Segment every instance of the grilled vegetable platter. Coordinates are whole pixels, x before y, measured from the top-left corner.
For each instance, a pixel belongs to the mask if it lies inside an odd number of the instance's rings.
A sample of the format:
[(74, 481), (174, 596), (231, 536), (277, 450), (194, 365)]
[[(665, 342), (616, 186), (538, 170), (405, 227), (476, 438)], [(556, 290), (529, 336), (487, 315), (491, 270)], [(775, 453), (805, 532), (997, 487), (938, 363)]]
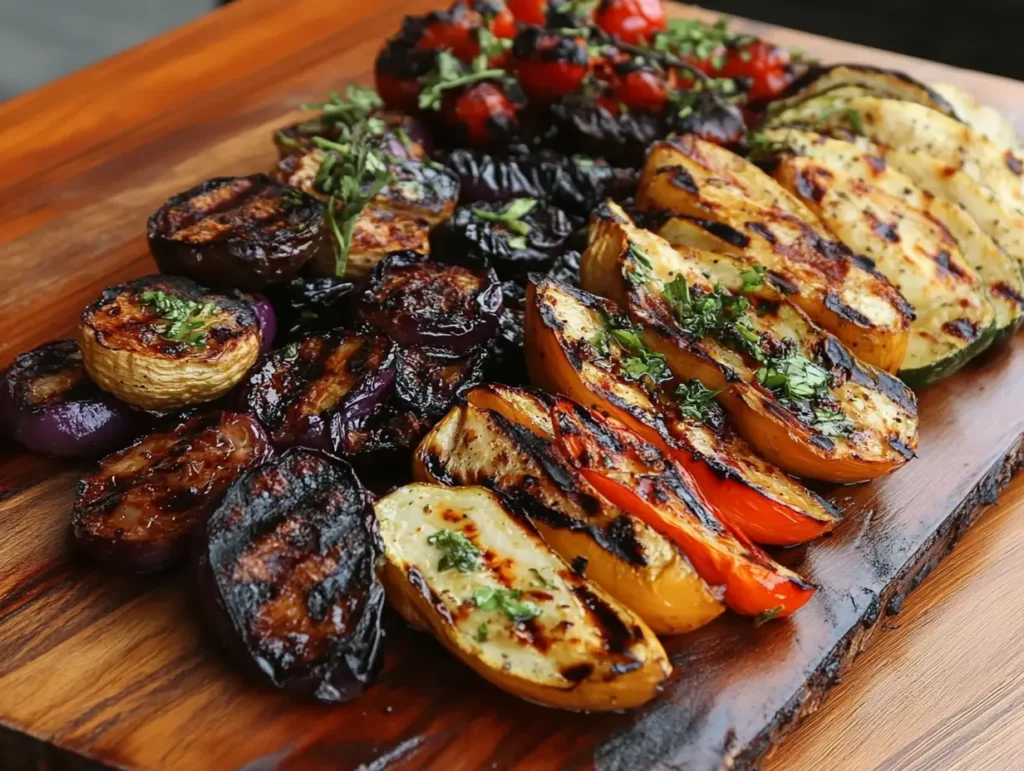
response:
[(812, 600), (816, 586), (784, 565), (783, 552), (844, 526), (829, 485), (859, 483), (893, 473), (913, 460), (918, 442), (917, 392), (1011, 339), (1024, 320), (1024, 151), (1006, 121), (956, 88), (861, 64), (823, 64), (717, 23), (667, 19), (659, 0), (603, 0), (596, 4), (519, 0), (458, 1), (445, 10), (407, 18), (375, 58), (375, 88), (347, 85), (274, 134), (277, 164), (246, 176), (211, 178), (168, 199), (147, 221), (148, 244), (160, 272), (106, 288), (83, 309), (74, 339), (52, 341), (17, 357), (0, 379), (0, 431), (35, 453), (94, 460), (82, 477), (68, 518), (78, 548), (114, 572), (145, 573), (185, 567), (194, 575), (201, 617), (235, 665), (268, 685), (325, 702), (348, 702), (373, 685), (388, 643), (381, 622), (392, 612), (499, 688), (538, 704), (583, 711), (624, 710), (654, 699), (675, 673), (660, 639), (695, 631), (726, 612), (777, 624)]

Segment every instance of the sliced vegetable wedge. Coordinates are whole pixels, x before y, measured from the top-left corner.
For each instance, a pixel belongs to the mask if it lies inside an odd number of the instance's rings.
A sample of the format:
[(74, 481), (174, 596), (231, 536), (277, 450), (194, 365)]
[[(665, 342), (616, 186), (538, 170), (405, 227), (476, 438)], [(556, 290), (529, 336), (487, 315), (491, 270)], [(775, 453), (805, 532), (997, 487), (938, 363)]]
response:
[(835, 508), (757, 455), (730, 425), (721, 406), (712, 399), (716, 395), (699, 381), (682, 381), (669, 377), (668, 369), (648, 368), (643, 375), (636, 370), (638, 352), (629, 336), (620, 335), (625, 345), (609, 329), (610, 321), (621, 314), (616, 306), (607, 300), (546, 278), (528, 288), (525, 323), (527, 360), (532, 382), (550, 391), (560, 393), (618, 420), (684, 466), (716, 516), (757, 543), (791, 545), (810, 540), (833, 528), (839, 520)]

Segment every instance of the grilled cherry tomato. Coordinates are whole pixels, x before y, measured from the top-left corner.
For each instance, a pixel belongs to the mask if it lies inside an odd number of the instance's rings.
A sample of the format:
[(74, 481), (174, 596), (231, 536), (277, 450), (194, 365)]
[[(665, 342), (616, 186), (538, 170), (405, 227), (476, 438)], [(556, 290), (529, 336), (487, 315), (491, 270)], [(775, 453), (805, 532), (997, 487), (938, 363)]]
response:
[(502, 0), (474, 0), (471, 7), (480, 14), (490, 32), (497, 37), (510, 39), (516, 36), (516, 19), (512, 12)]
[(712, 73), (716, 76), (736, 79), (747, 78), (752, 84), (747, 93), (752, 102), (765, 102), (777, 97), (793, 81), (794, 75), (789, 52), (785, 49), (762, 40), (755, 40), (730, 50), (722, 67)]
[(496, 140), (505, 139), (514, 134), (518, 124), (517, 114), (518, 100), (514, 100), (501, 84), (489, 81), (481, 81), (460, 89), (446, 92), (442, 105), (442, 116), (446, 125), (461, 133), (468, 142), (478, 145), (486, 145)]
[(548, 0), (507, 0), (508, 7), (515, 20), (524, 24), (532, 25), (543, 26), (547, 23)]
[(388, 108), (405, 112), (415, 111), (418, 106), (418, 99), (422, 86), (419, 78), (431, 72), (435, 65), (435, 54), (431, 51), (419, 50), (403, 39), (396, 39), (388, 42), (378, 55), (375, 64), (375, 82), (378, 93)]
[(512, 50), (510, 67), (517, 75), (520, 83), (530, 98), (540, 101), (550, 101), (556, 97), (576, 92), (590, 70), (588, 49), (583, 38), (567, 36), (555, 31), (544, 30), (538, 27), (528, 27), (517, 35)]
[(651, 39), (656, 32), (666, 29), (666, 17), (661, 0), (601, 0), (595, 12), (594, 21), (601, 29), (627, 43), (634, 44)]
[(664, 110), (667, 100), (670, 84), (665, 75), (647, 66), (634, 67), (620, 75), (615, 90), (615, 94), (619, 101), (631, 109), (642, 109), (659, 113)]
[(416, 43), (417, 49), (426, 50), (448, 49), (458, 58), (464, 61), (470, 61), (481, 52), (476, 32), (484, 25), (481, 15), (460, 0), (456, 2), (446, 11), (432, 12), (425, 17), (425, 25), (419, 39)]

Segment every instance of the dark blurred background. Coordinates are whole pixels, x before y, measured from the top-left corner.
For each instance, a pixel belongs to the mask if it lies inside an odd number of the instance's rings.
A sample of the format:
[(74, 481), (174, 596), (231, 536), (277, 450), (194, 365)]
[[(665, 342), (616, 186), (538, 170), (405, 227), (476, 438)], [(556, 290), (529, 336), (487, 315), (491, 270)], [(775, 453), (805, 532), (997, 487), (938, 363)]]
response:
[[(952, 4), (913, 0), (720, 0), (701, 4), (707, 8), (966, 67), (1024, 79), (1024, 58), (1019, 51), (1024, 23), (1024, 0), (970, 0), (954, 12), (939, 10)], [(0, 102), (205, 13), (217, 4), (217, 0), (0, 0)]]

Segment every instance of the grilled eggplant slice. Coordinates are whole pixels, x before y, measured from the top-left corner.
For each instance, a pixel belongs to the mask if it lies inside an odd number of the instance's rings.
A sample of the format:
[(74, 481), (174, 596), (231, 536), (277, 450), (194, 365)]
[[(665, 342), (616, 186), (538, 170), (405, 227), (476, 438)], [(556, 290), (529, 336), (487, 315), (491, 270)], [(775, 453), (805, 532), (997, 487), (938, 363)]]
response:
[(316, 278), (310, 279), (299, 278), (272, 288), (267, 295), (277, 316), (280, 339), (285, 343), (300, 340), (312, 333), (329, 331), (345, 325), (349, 319), (357, 290), (356, 284), (337, 278)]
[(600, 589), (581, 578), (491, 491), (480, 487), (447, 487), (412, 483), (378, 500), (375, 509), (386, 549), (381, 575), (390, 602), (412, 625), (430, 632), (455, 656), (493, 684), (513, 694), (544, 705), (579, 710), (617, 710), (637, 706), (656, 696), (672, 668), (655, 635), (637, 615), (616, 603)]
[[(391, 111), (376, 112), (372, 117), (380, 121), (382, 136), (382, 149), (387, 156), (399, 159), (421, 160), (426, 157), (430, 141), (429, 134), (422, 122), (408, 115)], [(299, 122), (275, 131), (274, 140), (282, 159), (290, 155), (306, 153), (316, 148), (315, 138), (324, 138), (334, 143), (347, 137), (348, 125), (331, 120), (328, 116), (321, 115), (315, 118)]]
[(280, 688), (328, 702), (346, 702), (361, 693), (374, 678), (379, 666), (384, 593), (374, 569), (383, 551), (369, 495), (347, 463), (306, 448), (295, 448), (240, 477), (201, 529), (196, 567), (200, 595), (208, 621), (237, 660), (255, 676)]
[(401, 404), (423, 418), (435, 421), (444, 415), (462, 393), (482, 382), (487, 353), (483, 348), (472, 349), (462, 356), (454, 358), (428, 348), (403, 348), (398, 353), (396, 371), (396, 397)]
[(780, 114), (812, 98), (825, 94), (831, 95), (839, 88), (844, 94), (872, 95), (883, 98), (917, 103), (937, 111), (953, 119), (959, 119), (958, 112), (950, 102), (938, 89), (932, 88), (899, 71), (857, 64), (836, 64), (825, 67), (813, 67), (791, 85), (783, 97), (769, 104), (767, 111), (768, 117)]
[(310, 337), (271, 352), (251, 374), (246, 384), (244, 399), (246, 410), (267, 429), (275, 446), (300, 445), (328, 450), (338, 450), (333, 441), (346, 425), (371, 415), (389, 399), (395, 388), (395, 357), (392, 343), (382, 335), (338, 331)]
[(960, 120), (998, 145), (1019, 155), (1024, 149), (1011, 123), (1000, 113), (990, 106), (981, 104), (971, 94), (952, 84), (946, 83), (936, 83), (931, 85), (931, 89), (942, 97), (952, 106)]
[(104, 458), (96, 472), (80, 479), (70, 521), (79, 547), (111, 566), (141, 573), (167, 568), (182, 561), (187, 554), (190, 536), (204, 517), (217, 505), (228, 487), (245, 471), (267, 459), (270, 449), (262, 428), (246, 415), (216, 412), (192, 418), (173, 430), (148, 435), (127, 448)]
[[(614, 303), (545, 278), (529, 288), (527, 311), (527, 360), (533, 382), (549, 391), (561, 393), (586, 406), (612, 416), (682, 465), (716, 516), (757, 543), (791, 545), (810, 540), (834, 528), (839, 520), (835, 508), (759, 457), (727, 422), (724, 412), (699, 382), (654, 382), (649, 374), (638, 377), (629, 370), (633, 354), (607, 335), (608, 320), (621, 315)], [(686, 413), (677, 400), (681, 395), (692, 394)]]
[(492, 270), (476, 271), (463, 267), (432, 262), (426, 255), (414, 252), (398, 252), (390, 255), (376, 266), (360, 299), (356, 311), (359, 319), (385, 333), (398, 343), (408, 346), (427, 345), (459, 353), (486, 342), (494, 335), (502, 309), (501, 286)]
[(996, 328), (995, 311), (975, 273), (964, 260), (956, 240), (942, 224), (906, 204), (901, 196), (894, 196), (840, 170), (808, 157), (792, 157), (782, 160), (775, 173), (780, 182), (815, 208), (822, 220), (852, 248), (868, 256), (914, 307), (916, 316), (911, 328), (907, 353), (900, 370), (901, 378), (916, 388), (950, 375), (991, 344)]
[(640, 616), (657, 634), (678, 634), (701, 627), (725, 610), (677, 547), (642, 521), (608, 504), (561, 455), (554, 446), (555, 435), (550, 413), (553, 401), (542, 392), (492, 385), (472, 389), (426, 436), (414, 454), (413, 471), (415, 480), (450, 485), (482, 485), (502, 495), (507, 506), (527, 517), (551, 548), (570, 564), (586, 562), (586, 577)]
[[(852, 352), (864, 361), (892, 372), (898, 368), (905, 353), (912, 310), (885, 278), (855, 260), (849, 250), (822, 226), (810, 209), (750, 162), (714, 145), (690, 136), (656, 144), (647, 158), (637, 200), (642, 209), (692, 217), (686, 228), (662, 229), (679, 246), (695, 246), (724, 254), (723, 260), (738, 253), (757, 261), (793, 294), (788, 298), (822, 326), (837, 336)], [(705, 234), (694, 240), (693, 232)]]
[(13, 439), (32, 451), (64, 457), (96, 457), (123, 446), (139, 433), (139, 417), (128, 406), (100, 389), (88, 379), (78, 345), (74, 340), (59, 340), (45, 344), (18, 356), (7, 370), (0, 374), (0, 435), (7, 431)]
[(956, 241), (965, 259), (987, 289), (987, 297), (995, 310), (996, 340), (1005, 341), (1018, 329), (1024, 316), (1024, 276), (1020, 263), (998, 245), (961, 205), (942, 197), (937, 197), (921, 189), (909, 177), (890, 167), (877, 148), (862, 149), (864, 142), (856, 144), (814, 133), (791, 129), (775, 129), (764, 132), (770, 141), (799, 155), (804, 155), (827, 167), (847, 174), (852, 178), (899, 199), (907, 206), (927, 216), (946, 229)]
[(641, 336), (643, 357), (662, 356), (676, 378), (700, 380), (710, 390), (724, 389), (716, 397), (729, 412), (740, 434), (772, 463), (791, 474), (834, 482), (857, 482), (890, 473), (911, 458), (917, 445), (916, 401), (912, 392), (892, 375), (856, 360), (838, 339), (817, 327), (798, 309), (785, 303), (733, 297), (706, 278), (699, 259), (691, 259), (685, 249), (675, 249), (657, 236), (634, 226), (620, 209), (612, 205), (596, 214), (581, 270), (583, 288), (614, 300), (628, 315), (628, 321), (610, 320), (610, 326)]
[(535, 198), (519, 198), (510, 202), (497, 204), (479, 203), (458, 209), (452, 218), (431, 232), (431, 253), (437, 259), (476, 268), (494, 268), (501, 279), (521, 278), (531, 271), (547, 271), (557, 255), (564, 252), (567, 241), (574, 231), (572, 223), (559, 208), (544, 205)]
[(685, 473), (646, 442), (613, 419), (605, 418), (564, 398), (557, 398), (552, 412), (558, 443), (564, 453), (583, 475), (609, 502), (631, 512), (674, 541), (683, 549), (701, 576), (710, 584), (724, 587), (724, 601), (729, 608), (741, 614), (759, 616), (769, 613), (774, 617), (790, 615), (804, 605), (814, 593), (815, 587), (769, 557), (737, 534), (731, 532), (716, 518), (689, 486)]
[(614, 114), (595, 101), (577, 93), (558, 99), (549, 106), (544, 122), (550, 133), (548, 140), (553, 147), (568, 153), (583, 153), (589, 156), (605, 158), (615, 166), (636, 167), (642, 164), (647, 147), (655, 140), (666, 135), (668, 129), (662, 116), (643, 111), (630, 111)]
[(260, 326), (252, 305), (245, 300), (214, 294), (188, 279), (165, 276), (150, 276), (108, 288), (82, 312), (78, 338), (86, 371), (96, 384), (129, 404), (152, 410), (170, 410), (209, 402), (225, 394), (244, 377), (259, 355), (261, 344)]
[(287, 187), (263, 174), (214, 178), (171, 198), (150, 217), (148, 223), (149, 247), (162, 273), (186, 276), (212, 287), (257, 290), (268, 284), (291, 279), (320, 251), (329, 250), (323, 225), (322, 207), (314, 198)]

